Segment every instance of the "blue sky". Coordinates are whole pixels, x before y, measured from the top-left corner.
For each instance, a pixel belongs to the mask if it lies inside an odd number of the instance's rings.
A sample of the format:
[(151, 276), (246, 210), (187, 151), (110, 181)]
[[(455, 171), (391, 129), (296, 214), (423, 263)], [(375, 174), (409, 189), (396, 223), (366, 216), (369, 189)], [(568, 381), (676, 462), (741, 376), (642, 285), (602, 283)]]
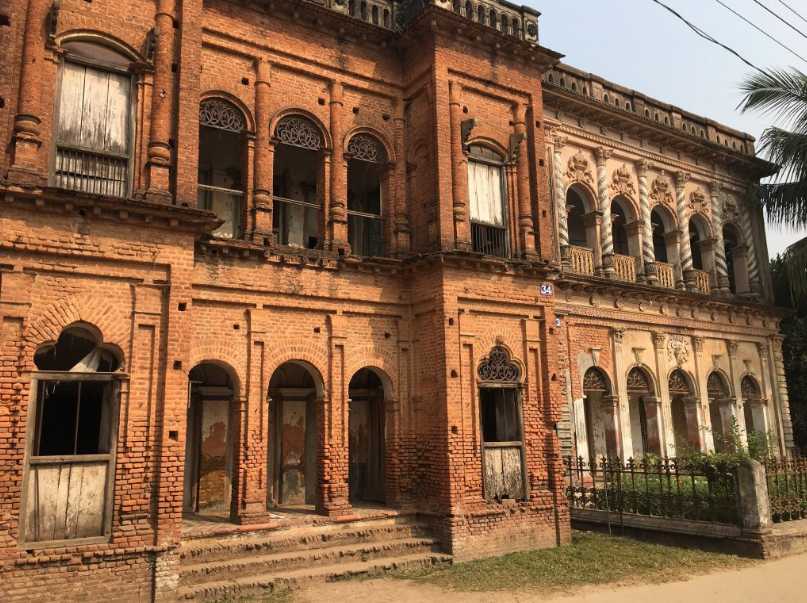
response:
[[(736, 108), (741, 96), (737, 86), (751, 69), (722, 49), (699, 37), (682, 22), (650, 0), (521, 0), (542, 13), (540, 34), (541, 44), (566, 55), (564, 62), (730, 126), (758, 137), (770, 122), (770, 118), (760, 114), (741, 114)], [(807, 65), (733, 15), (714, 0), (663, 0), (696, 25), (735, 50), (759, 67), (795, 67), (807, 72)], [(801, 55), (807, 58), (807, 40), (766, 12), (752, 0), (721, 0)], [(768, 246), (772, 257), (805, 233), (768, 226)], [(807, 35), (807, 25), (777, 0), (760, 1)], [(792, 7), (807, 18), (807, 0), (784, 0)]]

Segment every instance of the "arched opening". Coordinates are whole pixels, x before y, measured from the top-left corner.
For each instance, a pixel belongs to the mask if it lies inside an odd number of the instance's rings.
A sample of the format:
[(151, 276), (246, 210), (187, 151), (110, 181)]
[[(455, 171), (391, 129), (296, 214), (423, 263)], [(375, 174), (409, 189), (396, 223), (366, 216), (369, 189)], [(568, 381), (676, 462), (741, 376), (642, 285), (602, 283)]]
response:
[(651, 225), (653, 241), (654, 255), (659, 286), (670, 288), (675, 288), (676, 282), (675, 266), (678, 262), (678, 235), (675, 220), (671, 211), (663, 205), (656, 205), (651, 211)]
[(384, 254), (384, 232), (382, 216), (382, 203), (384, 195), (388, 162), (386, 150), (379, 140), (373, 136), (365, 134), (355, 134), (348, 145), (348, 236), (352, 254), (363, 256), (380, 256)]
[(703, 257), (701, 248), (701, 244), (704, 239), (696, 224), (690, 221), (689, 228), (690, 247), (692, 255), (692, 261), (693, 267), (697, 270), (703, 270), (704, 263), (703, 262)]
[(189, 373), (189, 404), (187, 414), (183, 512), (204, 516), (228, 517), (231, 511), (233, 472), (233, 408), (234, 386), (228, 371), (218, 364), (207, 362), (195, 366)]
[(676, 369), (669, 375), (668, 384), (671, 403), (671, 411), (676, 455), (680, 456), (687, 452), (700, 449), (700, 439), (698, 430), (697, 403), (691, 378), (682, 369)]
[(509, 247), (507, 234), (506, 189), (504, 174), (504, 157), (496, 151), (486, 146), (476, 144), (470, 146), (468, 152), (468, 181), (472, 247), (474, 251), (487, 255), (507, 257)]
[[(601, 457), (614, 458), (618, 456), (616, 425), (614, 411), (614, 400), (609, 379), (605, 372), (596, 367), (591, 367), (586, 371), (583, 381), (583, 404), (585, 424), (585, 431), (587, 450), (590, 463), (594, 466)], [(578, 452), (583, 447), (578, 445)]]
[(728, 451), (730, 445), (726, 440), (726, 429), (730, 424), (731, 417), (730, 400), (730, 391), (727, 383), (722, 374), (716, 371), (712, 371), (707, 378), (707, 394), (709, 402), (709, 408), (711, 427), (715, 451), (718, 452)]
[(53, 183), (56, 187), (109, 196), (126, 197), (130, 190), (129, 166), (132, 148), (133, 112), (131, 60), (109, 47), (85, 41), (69, 41), (62, 45), (64, 63), (62, 67), (55, 135), (56, 148), (54, 162)]
[(738, 230), (735, 225), (728, 223), (723, 226), (723, 239), (725, 256), (727, 268), (727, 274), (729, 282), (729, 288), (732, 293), (747, 293), (750, 289), (747, 268), (746, 247), (741, 244), (741, 238)]
[(231, 103), (221, 99), (213, 98), (202, 101), (200, 106), (199, 125), (198, 195), (200, 207), (214, 212), (224, 222), (212, 233), (216, 236), (227, 238), (237, 238), (243, 235), (243, 226), (245, 187), (244, 165), (246, 161), (245, 122), (242, 112)]
[(27, 438), (27, 474), (20, 542), (35, 542), (77, 539), (110, 535), (113, 482), (117, 434), (119, 387), (116, 372), (120, 364), (120, 356), (109, 346), (104, 346), (100, 333), (90, 325), (78, 322), (64, 329), (56, 342), (44, 345), (35, 353), (34, 360), (37, 370), (33, 375), (30, 425), (32, 431)]
[(275, 143), (273, 181), (273, 226), (277, 243), (294, 247), (315, 248), (321, 241), (323, 162), (322, 158), (323, 140), (321, 130), (310, 120), (298, 114), (281, 118), (275, 129)]
[(319, 445), (322, 405), (321, 396), (322, 386), (319, 376), (313, 368), (303, 362), (287, 362), (277, 368), (271, 378), (269, 386), (270, 412), (270, 446), (268, 464), (268, 472), (271, 484), (268, 503), (272, 506), (319, 505)]
[(570, 258), (572, 265), (572, 269), (576, 272), (584, 274), (594, 274), (594, 268), (593, 252), (597, 239), (596, 226), (593, 216), (594, 201), (589, 193), (581, 185), (575, 184), (567, 189), (566, 200), (567, 223), (570, 247)]
[(631, 255), (629, 243), (628, 224), (628, 217), (632, 216), (629, 202), (623, 197), (616, 197), (611, 204), (612, 233), (614, 249), (615, 253), (626, 256)]
[(358, 371), (352, 378), (349, 385), (349, 492), (351, 501), (358, 501), (383, 503), (385, 499), (384, 457), (385, 453), (385, 392), (383, 383), (374, 369), (365, 368)]
[(628, 372), (626, 384), (629, 402), (629, 411), (634, 457), (641, 458), (648, 454), (660, 455), (661, 451), (660, 434), (660, 414), (652, 378), (645, 370), (639, 367), (634, 367)]
[(611, 203), (611, 226), (614, 255), (614, 268), (617, 279), (635, 283), (639, 269), (637, 265), (637, 259), (641, 257), (641, 249), (639, 229), (639, 225), (633, 205), (626, 197), (620, 195), (614, 198)]
[(760, 386), (757, 380), (752, 375), (745, 375), (741, 381), (741, 391), (746, 431), (748, 435), (755, 434), (759, 434), (764, 436), (767, 432), (767, 423), (765, 415), (765, 409)]

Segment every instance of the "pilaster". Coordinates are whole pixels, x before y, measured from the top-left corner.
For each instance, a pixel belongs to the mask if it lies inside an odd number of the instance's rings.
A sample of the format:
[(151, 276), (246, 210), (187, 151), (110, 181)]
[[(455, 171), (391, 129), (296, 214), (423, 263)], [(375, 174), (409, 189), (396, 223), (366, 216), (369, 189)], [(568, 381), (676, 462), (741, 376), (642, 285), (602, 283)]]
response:
[(452, 194), (452, 201), (454, 228), (455, 248), (464, 251), (470, 251), (472, 247), (470, 220), (468, 209), (468, 199), (467, 158), (463, 148), (462, 127), (462, 112), (461, 103), (462, 87), (458, 82), (453, 81), (449, 83), (449, 105), (451, 140)]

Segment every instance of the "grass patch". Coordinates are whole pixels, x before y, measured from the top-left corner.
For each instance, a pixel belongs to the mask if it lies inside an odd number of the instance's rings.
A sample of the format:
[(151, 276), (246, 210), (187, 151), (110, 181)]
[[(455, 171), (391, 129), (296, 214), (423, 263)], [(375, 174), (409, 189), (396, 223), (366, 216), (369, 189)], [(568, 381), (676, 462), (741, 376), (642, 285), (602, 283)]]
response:
[(550, 590), (613, 583), (665, 582), (753, 563), (753, 561), (732, 555), (647, 543), (627, 538), (587, 532), (575, 532), (572, 544), (557, 548), (509, 554), (501, 557), (469, 562), (432, 570), (418, 570), (398, 572), (394, 577), (430, 583), (445, 588), (462, 591), (483, 591), (539, 589)]

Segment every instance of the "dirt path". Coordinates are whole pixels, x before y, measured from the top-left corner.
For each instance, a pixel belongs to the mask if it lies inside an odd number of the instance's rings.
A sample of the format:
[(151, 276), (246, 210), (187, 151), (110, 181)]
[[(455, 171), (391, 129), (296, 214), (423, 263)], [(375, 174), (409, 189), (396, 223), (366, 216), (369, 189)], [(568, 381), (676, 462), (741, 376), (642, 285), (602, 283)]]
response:
[(698, 603), (702, 601), (725, 603), (783, 603), (807, 601), (807, 553), (779, 560), (757, 564), (737, 570), (731, 570), (695, 577), (689, 581), (629, 586), (604, 586), (588, 587), (571, 594), (503, 591), (499, 592), (473, 593), (444, 590), (435, 586), (409, 581), (386, 579), (344, 582), (319, 586), (300, 593), (294, 600), (307, 603), (353, 603), (418, 603), (430, 601), (441, 603), (525, 603), (538, 601), (600, 603), (642, 603)]

